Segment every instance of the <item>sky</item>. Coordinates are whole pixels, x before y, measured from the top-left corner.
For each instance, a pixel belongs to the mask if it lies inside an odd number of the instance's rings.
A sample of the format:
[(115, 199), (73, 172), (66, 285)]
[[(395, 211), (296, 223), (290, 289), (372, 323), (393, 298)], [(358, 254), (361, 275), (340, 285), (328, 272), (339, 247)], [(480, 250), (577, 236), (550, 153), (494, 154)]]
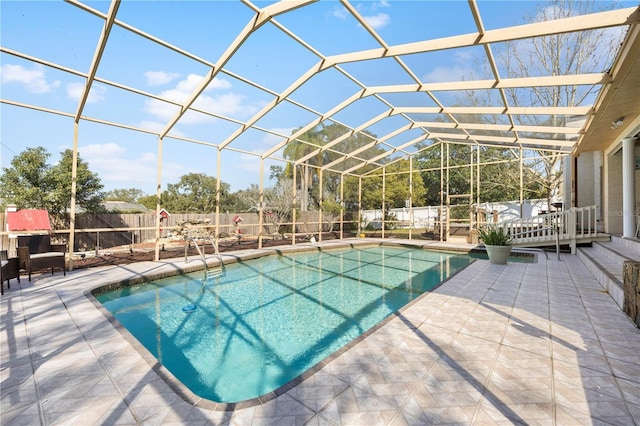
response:
[[(249, 130), (234, 138), (234, 132), (319, 61), (316, 52), (327, 57), (381, 46), (337, 1), (321, 1), (278, 16), (274, 21), (302, 40), (312, 49), (294, 40), (273, 23), (267, 23), (249, 37), (193, 105), (224, 118), (188, 111), (159, 146), (157, 135), (132, 130), (160, 131), (179, 110), (176, 105), (95, 81), (82, 114), (98, 122), (81, 121), (78, 132), (79, 154), (100, 178), (106, 190), (136, 188), (149, 195), (156, 192), (158, 157), (162, 159), (161, 189), (189, 173), (203, 173), (215, 177), (219, 168), (223, 180), (234, 192), (259, 183), (261, 170), (259, 156), (292, 133), (356, 92), (360, 87), (335, 69), (329, 69), (313, 77), (290, 96), (308, 109), (284, 101), (254, 124), (261, 130)], [(81, 75), (89, 71), (104, 20), (70, 3), (55, 1), (4, 1), (0, 2), (0, 98), (0, 167), (9, 167), (13, 158), (29, 147), (44, 146), (51, 155), (51, 164), (59, 160), (61, 151), (73, 148), (74, 129), (72, 116), (76, 113), (86, 79)], [(122, 1), (116, 19), (192, 55), (187, 57), (117, 25), (113, 29), (95, 76), (174, 102), (184, 102), (255, 14), (247, 5), (236, 1)], [(466, 1), (382, 1), (351, 2), (389, 46), (474, 32), (476, 27)], [(403, 58), (424, 82), (452, 81), (463, 78), (490, 78), (482, 72), (483, 49), (466, 48), (454, 51), (412, 55)], [(344, 64), (342, 70), (366, 85), (413, 83), (409, 76), (391, 59)], [(527, 22), (525, 16), (534, 13), (538, 3), (526, 1), (479, 1), (479, 7), (486, 30)], [(379, 101), (364, 98), (335, 116), (344, 123), (355, 128), (386, 107)], [(425, 97), (415, 93), (390, 94), (388, 100), (414, 105), (434, 105)], [(380, 135), (390, 132), (398, 123), (391, 118), (366, 129)], [(109, 1), (82, 3), (103, 14), (109, 10)], [(231, 141), (218, 160), (217, 150), (208, 145)], [(41, 112), (15, 105), (34, 105), (66, 115)], [(270, 165), (284, 165), (281, 161), (267, 160), (262, 173), (268, 178)], [(399, 145), (417, 134), (410, 132), (389, 143)], [(45, 63), (37, 63), (12, 55), (14, 50)], [(635, 7), (638, 2), (620, 2), (614, 7)], [(108, 126), (104, 122), (118, 123), (127, 128)], [(255, 2), (257, 8), (271, 3)], [(442, 99), (452, 102), (444, 93)]]

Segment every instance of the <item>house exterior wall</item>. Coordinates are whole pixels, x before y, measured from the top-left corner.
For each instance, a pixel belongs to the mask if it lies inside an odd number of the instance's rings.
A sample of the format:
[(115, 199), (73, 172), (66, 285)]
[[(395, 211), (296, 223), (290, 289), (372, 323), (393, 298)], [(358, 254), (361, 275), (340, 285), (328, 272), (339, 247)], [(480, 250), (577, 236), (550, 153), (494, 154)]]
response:
[(621, 234), (623, 225), (622, 216), (622, 150), (618, 149), (610, 153), (606, 156), (606, 177), (605, 181), (606, 195), (606, 200), (604, 220), (605, 226), (605, 232), (613, 234)]
[[(569, 192), (569, 187), (565, 184), (565, 203), (572, 201), (577, 208), (592, 205), (601, 206), (598, 213), (599, 229), (607, 233), (621, 235), (623, 231), (623, 215), (622, 150), (619, 143), (609, 147), (606, 151), (599, 151), (583, 153), (573, 161), (565, 158), (565, 174), (570, 177), (572, 165), (577, 164), (573, 179), (571, 190), (573, 194), (573, 200)], [(635, 153), (636, 162), (635, 179), (635, 203), (636, 217), (640, 217), (640, 147), (636, 142)]]
[(604, 209), (603, 200), (603, 151), (597, 151), (593, 153), (593, 177), (594, 199), (593, 205), (600, 207), (597, 211), (598, 230), (603, 232), (603, 213)]
[(562, 160), (562, 169), (564, 174), (563, 179), (563, 189), (562, 193), (564, 206), (567, 208), (572, 207), (574, 202), (574, 194), (573, 190), (574, 186), (574, 179), (575, 179), (573, 167), (573, 157), (570, 155), (565, 155)]
[(576, 207), (592, 206), (596, 204), (595, 199), (596, 185), (594, 185), (594, 177), (595, 173), (594, 168), (594, 152), (588, 152), (586, 153), (582, 153), (577, 159), (578, 164), (577, 168), (579, 176), (577, 182)]
[(636, 217), (640, 217), (640, 146), (636, 141), (635, 154), (635, 162), (636, 166), (635, 171), (635, 213)]
[[(622, 214), (623, 210), (622, 201), (622, 149), (618, 150), (607, 155), (605, 169), (606, 170), (604, 184), (607, 194), (606, 199), (607, 203), (605, 213), (609, 224), (605, 232), (616, 234), (622, 234), (623, 228), (623, 221)], [(636, 166), (634, 175), (635, 185), (635, 213), (636, 219), (640, 214), (640, 147), (636, 142), (635, 153), (635, 160)]]
[(563, 165), (565, 176), (563, 184), (564, 193), (563, 198), (566, 207), (579, 207), (598, 206), (596, 212), (597, 228), (600, 232), (604, 231), (604, 213), (606, 204), (603, 193), (603, 151), (585, 152), (576, 158), (568, 156), (563, 159)]

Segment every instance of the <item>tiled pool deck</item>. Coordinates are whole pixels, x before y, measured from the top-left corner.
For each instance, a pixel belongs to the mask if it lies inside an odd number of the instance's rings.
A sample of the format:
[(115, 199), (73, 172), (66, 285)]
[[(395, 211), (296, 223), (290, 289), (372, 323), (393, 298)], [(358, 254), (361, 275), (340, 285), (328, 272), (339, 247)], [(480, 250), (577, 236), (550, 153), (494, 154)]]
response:
[(0, 379), (1, 409), (0, 425), (98, 424), (211, 424), (254, 425), (258, 424), (363, 425), (447, 424), (640, 425), (640, 334), (575, 255), (563, 255), (561, 261), (540, 255), (537, 263), (500, 266), (481, 259), (396, 315), (393, 319), (331, 361), (301, 384), (261, 405), (227, 411), (208, 410), (188, 403), (163, 381), (148, 362), (87, 298), (84, 292), (105, 283), (184, 267), (184, 259), (73, 271), (64, 277), (60, 273), (35, 276), (32, 282), (12, 280), (12, 288), (0, 299), (1, 327)]

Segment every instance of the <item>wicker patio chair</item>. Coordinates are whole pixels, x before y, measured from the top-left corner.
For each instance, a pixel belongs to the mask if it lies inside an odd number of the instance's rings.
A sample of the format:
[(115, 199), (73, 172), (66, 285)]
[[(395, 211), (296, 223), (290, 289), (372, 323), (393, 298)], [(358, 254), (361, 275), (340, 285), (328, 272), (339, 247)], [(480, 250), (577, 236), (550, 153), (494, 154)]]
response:
[(17, 257), (9, 258), (6, 250), (1, 250), (0, 253), (0, 294), (4, 294), (4, 283), (6, 279), (8, 289), (10, 289), (10, 279), (15, 278), (20, 282), (18, 259)]
[(18, 248), (19, 268), (23, 269), (27, 272), (30, 282), (32, 272), (51, 268), (52, 276), (55, 268), (59, 268), (63, 270), (63, 274), (66, 275), (66, 263), (65, 258), (66, 248), (66, 244), (52, 244), (49, 235), (29, 235), (27, 236), (18, 236)]

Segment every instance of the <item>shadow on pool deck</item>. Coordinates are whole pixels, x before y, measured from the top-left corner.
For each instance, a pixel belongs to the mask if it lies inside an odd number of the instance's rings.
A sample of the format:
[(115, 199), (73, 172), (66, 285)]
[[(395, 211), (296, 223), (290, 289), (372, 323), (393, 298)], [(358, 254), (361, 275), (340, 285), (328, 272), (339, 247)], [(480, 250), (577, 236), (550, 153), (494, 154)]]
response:
[(2, 425), (67, 423), (208, 424), (418, 424), (452, 422), (463, 424), (512, 423), (576, 424), (601, 423), (634, 425), (640, 423), (640, 331), (635, 328), (575, 256), (563, 255), (561, 261), (540, 259), (533, 264), (492, 265), (481, 259), (407, 308), (292, 389), (261, 405), (225, 411), (212, 411), (186, 402), (156, 372), (163, 368), (148, 361), (84, 295), (97, 286), (154, 272), (167, 273), (181, 267), (185, 262), (143, 263), (73, 271), (65, 277), (42, 274), (30, 282), (15, 283), (1, 300), (1, 420)]

